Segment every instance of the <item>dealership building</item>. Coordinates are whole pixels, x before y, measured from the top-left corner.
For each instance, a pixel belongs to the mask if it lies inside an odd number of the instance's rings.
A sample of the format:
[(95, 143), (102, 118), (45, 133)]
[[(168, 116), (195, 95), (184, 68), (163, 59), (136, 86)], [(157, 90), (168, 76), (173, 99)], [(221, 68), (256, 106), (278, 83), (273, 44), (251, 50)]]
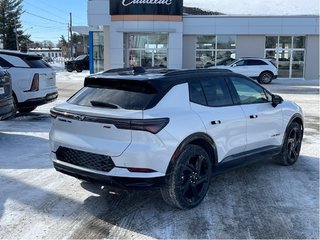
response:
[(183, 0), (88, 0), (88, 22), (91, 72), (97, 72), (106, 69), (134, 66), (157, 67), (164, 67), (176, 69), (187, 68), (199, 68), (211, 65), (217, 65), (227, 59), (245, 57), (262, 57), (273, 58), (279, 70), (279, 77), (288, 78), (319, 79), (319, 16), (245, 16), (223, 15), (189, 15), (183, 14)]

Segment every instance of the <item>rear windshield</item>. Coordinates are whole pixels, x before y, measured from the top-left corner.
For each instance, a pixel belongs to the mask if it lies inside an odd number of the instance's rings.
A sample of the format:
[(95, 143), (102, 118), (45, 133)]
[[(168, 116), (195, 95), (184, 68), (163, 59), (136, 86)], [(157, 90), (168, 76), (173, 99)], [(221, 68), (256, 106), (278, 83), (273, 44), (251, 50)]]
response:
[(109, 86), (99, 86), (95, 85), (91, 86), (87, 86), (82, 89), (76, 94), (68, 100), (69, 103), (82, 106), (89, 106), (105, 108), (120, 108), (130, 110), (143, 110), (147, 108), (150, 103), (154, 98), (158, 92), (151, 85), (147, 84), (121, 83), (115, 83)]
[(41, 59), (35, 58), (27, 58), (23, 60), (32, 68), (50, 68), (51, 66)]

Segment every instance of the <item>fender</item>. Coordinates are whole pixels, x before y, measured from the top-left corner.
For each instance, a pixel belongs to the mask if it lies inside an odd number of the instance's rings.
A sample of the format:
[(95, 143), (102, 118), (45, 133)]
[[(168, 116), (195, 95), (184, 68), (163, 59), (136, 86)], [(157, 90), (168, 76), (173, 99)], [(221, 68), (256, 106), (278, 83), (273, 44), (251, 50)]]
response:
[(285, 140), (287, 133), (288, 129), (288, 125), (289, 127), (291, 123), (298, 119), (300, 122), (301, 120), (302, 133), (302, 137), (301, 141), (303, 139), (304, 129), (304, 123), (303, 116), (299, 113), (295, 113), (290, 119), (286, 127), (285, 133), (282, 140), (282, 147), (284, 143), (284, 139)]
[(174, 165), (174, 163), (177, 158), (188, 144), (193, 144), (198, 145), (205, 148), (213, 162), (213, 167), (215, 167), (218, 163), (218, 157), (216, 145), (212, 138), (207, 134), (203, 132), (198, 132), (200, 133), (195, 133), (185, 138), (180, 144), (175, 151), (170, 160), (170, 162), (166, 172), (166, 175), (170, 174), (171, 171)]

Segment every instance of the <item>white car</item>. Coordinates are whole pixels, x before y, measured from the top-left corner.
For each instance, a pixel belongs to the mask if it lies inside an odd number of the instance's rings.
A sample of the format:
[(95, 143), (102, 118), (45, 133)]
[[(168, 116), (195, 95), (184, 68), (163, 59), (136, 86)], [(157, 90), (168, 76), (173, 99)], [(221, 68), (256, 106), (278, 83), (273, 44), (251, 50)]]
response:
[(43, 61), (41, 56), (14, 51), (0, 50), (0, 66), (2, 67), (10, 73), (12, 80), (12, 87), (14, 103), (14, 114), (16, 111), (23, 112), (31, 112), (38, 106), (56, 100), (58, 96), (58, 92), (56, 84), (56, 73), (47, 63)]
[(228, 69), (236, 73), (238, 73), (249, 77), (255, 79), (257, 79), (259, 83), (264, 84), (268, 84), (272, 82), (272, 80), (277, 78), (278, 76), (278, 70), (274, 63), (273, 64), (272, 59), (258, 58), (241, 58), (236, 60), (225, 66), (222, 66), (208, 67), (211, 68)]
[(274, 95), (252, 80), (246, 77), (227, 70), (211, 70), (206, 69), (178, 71), (162, 74), (112, 74), (108, 73), (93, 75), (86, 78), (84, 87), (66, 102), (51, 109), (53, 121), (50, 133), (51, 157), (57, 171), (85, 180), (124, 188), (155, 187), (160, 188), (164, 199), (167, 203), (182, 209), (195, 207), (202, 201), (208, 190), (212, 174), (233, 163), (274, 157), (284, 165), (294, 164), (298, 158), (303, 136), (303, 114), (301, 108), (293, 102), (283, 100), (280, 96)]

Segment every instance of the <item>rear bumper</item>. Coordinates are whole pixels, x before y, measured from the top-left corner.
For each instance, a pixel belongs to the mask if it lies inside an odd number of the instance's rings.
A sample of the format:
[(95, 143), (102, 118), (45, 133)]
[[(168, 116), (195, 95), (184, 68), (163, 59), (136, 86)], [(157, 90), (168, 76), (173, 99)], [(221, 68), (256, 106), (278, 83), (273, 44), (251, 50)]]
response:
[(102, 172), (89, 169), (84, 169), (77, 167), (71, 166), (67, 164), (54, 161), (54, 167), (57, 171), (70, 176), (75, 177), (79, 179), (107, 186), (110, 186), (123, 189), (156, 189), (161, 187), (165, 182), (165, 177), (142, 178), (120, 177), (108, 176)]
[(35, 107), (46, 104), (47, 103), (54, 101), (58, 98), (58, 92), (53, 92), (48, 94), (44, 97), (30, 99), (24, 102), (18, 103), (18, 107), (21, 108), (31, 107)]
[(1, 99), (0, 102), (0, 120), (10, 117), (13, 113), (13, 98), (11, 97), (7, 97), (9, 98)]

